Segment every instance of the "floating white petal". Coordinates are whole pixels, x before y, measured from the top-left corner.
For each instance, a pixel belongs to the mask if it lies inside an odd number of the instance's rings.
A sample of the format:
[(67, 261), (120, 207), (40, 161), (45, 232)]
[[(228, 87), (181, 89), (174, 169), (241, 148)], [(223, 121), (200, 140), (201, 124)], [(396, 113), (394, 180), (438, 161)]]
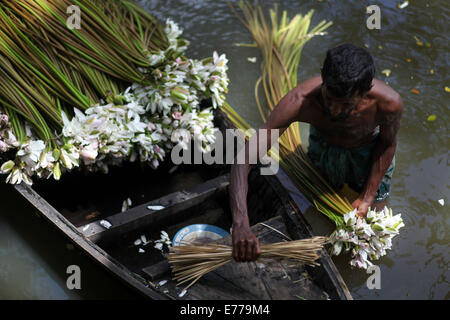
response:
[(112, 225), (109, 221), (105, 220), (102, 220), (99, 222), (104, 228), (108, 229), (112, 227)]
[(187, 290), (183, 290), (178, 296), (181, 298), (182, 297), (187, 293)]
[(158, 285), (158, 286), (162, 286), (166, 284), (168, 281), (167, 280), (163, 280), (159, 282)]
[(152, 210), (156, 211), (161, 210), (165, 208), (164, 206), (156, 205), (151, 205), (146, 207), (150, 210)]

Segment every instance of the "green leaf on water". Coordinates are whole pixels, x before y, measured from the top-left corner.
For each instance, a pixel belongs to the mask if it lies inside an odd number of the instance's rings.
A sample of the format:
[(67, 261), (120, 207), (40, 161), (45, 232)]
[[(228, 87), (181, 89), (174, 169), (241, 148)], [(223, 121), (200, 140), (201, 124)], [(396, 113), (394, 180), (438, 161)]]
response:
[(437, 116), (433, 114), (431, 115), (427, 118), (427, 121), (432, 122), (434, 122), (437, 118)]

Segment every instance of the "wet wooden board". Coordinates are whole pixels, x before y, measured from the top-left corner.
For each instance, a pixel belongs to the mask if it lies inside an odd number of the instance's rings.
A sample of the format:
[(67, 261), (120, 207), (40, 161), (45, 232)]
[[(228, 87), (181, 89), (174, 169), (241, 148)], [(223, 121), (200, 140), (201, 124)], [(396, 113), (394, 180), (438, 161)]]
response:
[[(167, 220), (188, 208), (200, 203), (220, 192), (225, 191), (229, 183), (229, 175), (223, 175), (196, 186), (184, 192), (176, 192), (133, 208), (127, 211), (110, 216), (107, 220), (112, 226), (108, 229), (101, 225), (99, 220), (84, 226), (80, 226), (78, 229), (85, 237), (94, 242), (103, 241), (107, 240), (140, 227), (153, 224), (163, 219)], [(165, 207), (161, 210), (149, 210), (147, 207), (151, 205), (156, 205)]]
[[(217, 300), (222, 299), (242, 300), (255, 299), (261, 300), (316, 299), (327, 299), (327, 294), (313, 282), (305, 267), (290, 260), (277, 261), (273, 259), (267, 259), (256, 262), (246, 263), (231, 262), (216, 270), (206, 275), (190, 288), (187, 293), (182, 299), (190, 300), (205, 299)], [(273, 243), (287, 241), (285, 237), (260, 223), (251, 228), (262, 243)], [(281, 216), (277, 216), (263, 223), (289, 236), (284, 222)], [(183, 288), (175, 288), (173, 283), (168, 283), (166, 290), (169, 290), (169, 295), (175, 294)], [(227, 237), (217, 242), (231, 245), (231, 237)]]

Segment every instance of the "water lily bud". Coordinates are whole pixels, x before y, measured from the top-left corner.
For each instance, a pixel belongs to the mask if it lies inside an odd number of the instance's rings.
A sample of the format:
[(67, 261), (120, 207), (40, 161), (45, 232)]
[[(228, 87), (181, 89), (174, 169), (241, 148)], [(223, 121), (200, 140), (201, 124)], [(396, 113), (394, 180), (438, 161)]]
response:
[(205, 65), (213, 62), (214, 60), (214, 58), (213, 57), (209, 57), (202, 60), (203, 65)]
[(189, 94), (189, 91), (186, 89), (179, 87), (175, 87), (171, 92), (171, 97), (176, 100), (180, 102), (184, 102), (186, 101)]
[(376, 231), (382, 232), (384, 229), (384, 228), (381, 224), (377, 223), (375, 223), (371, 225), (372, 229)]
[(59, 162), (57, 162), (54, 167), (53, 170), (54, 177), (56, 181), (60, 180), (61, 174), (61, 172)]
[(127, 102), (125, 97), (116, 95), (113, 99), (113, 103), (116, 105), (123, 105)]
[(73, 168), (73, 164), (67, 152), (63, 149), (60, 155), (61, 160), (64, 166), (65, 167), (70, 170), (71, 169)]
[(59, 161), (61, 152), (60, 151), (59, 149), (54, 149), (52, 153), (52, 155), (55, 160), (55, 161)]
[(12, 160), (8, 161), (4, 163), (3, 164), (0, 168), (0, 173), (5, 174), (11, 171), (13, 168), (15, 164)]

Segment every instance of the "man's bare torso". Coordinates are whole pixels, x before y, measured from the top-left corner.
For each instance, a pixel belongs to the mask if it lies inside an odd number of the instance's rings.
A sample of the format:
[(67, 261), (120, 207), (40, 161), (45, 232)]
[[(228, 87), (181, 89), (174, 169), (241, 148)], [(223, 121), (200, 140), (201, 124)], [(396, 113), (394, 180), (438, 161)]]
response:
[(374, 79), (372, 88), (357, 105), (355, 109), (351, 112), (348, 118), (342, 121), (331, 121), (324, 111), (321, 90), (322, 81), (321, 77), (315, 77), (303, 83), (294, 89), (298, 91), (302, 96), (302, 104), (298, 120), (313, 125), (321, 134), (324, 140), (333, 145), (345, 148), (351, 148), (362, 145), (371, 140), (376, 129), (383, 120), (384, 114), (384, 110), (383, 106), (391, 100), (397, 98), (398, 94), (391, 88), (381, 81)]

